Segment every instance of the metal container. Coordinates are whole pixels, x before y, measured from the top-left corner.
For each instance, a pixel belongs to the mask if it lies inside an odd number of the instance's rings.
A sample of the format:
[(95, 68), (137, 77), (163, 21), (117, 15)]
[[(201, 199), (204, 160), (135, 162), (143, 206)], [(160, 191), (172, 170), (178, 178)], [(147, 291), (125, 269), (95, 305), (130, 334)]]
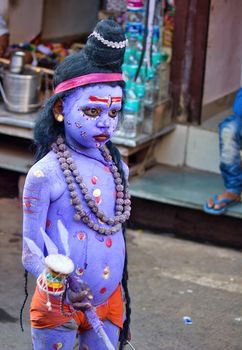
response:
[(24, 67), (25, 53), (21, 51), (16, 51), (18, 52), (14, 52), (11, 58), (9, 70), (13, 73), (22, 73), (24, 69)]
[(36, 110), (40, 107), (40, 95), (41, 79), (41, 75), (29, 69), (25, 69), (21, 74), (10, 72), (12, 71), (5, 70), (2, 75), (3, 81), (3, 86), (4, 87), (0, 86), (1, 93), (2, 93), (6, 109), (13, 112), (22, 113), (27, 113), (32, 112)]

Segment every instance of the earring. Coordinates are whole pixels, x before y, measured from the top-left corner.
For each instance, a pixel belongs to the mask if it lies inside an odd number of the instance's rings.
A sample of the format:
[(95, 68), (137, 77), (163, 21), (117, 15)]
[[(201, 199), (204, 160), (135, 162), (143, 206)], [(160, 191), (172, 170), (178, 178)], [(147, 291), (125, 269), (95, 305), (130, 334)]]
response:
[(64, 118), (65, 117), (61, 114), (57, 114), (56, 116), (55, 114), (55, 119), (59, 122), (63, 122)]

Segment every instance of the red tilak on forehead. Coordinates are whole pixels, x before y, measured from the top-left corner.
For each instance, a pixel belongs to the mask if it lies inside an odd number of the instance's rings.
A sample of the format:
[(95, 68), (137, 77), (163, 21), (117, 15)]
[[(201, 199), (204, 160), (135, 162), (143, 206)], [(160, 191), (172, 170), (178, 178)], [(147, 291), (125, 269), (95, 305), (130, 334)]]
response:
[(114, 103), (120, 103), (122, 99), (122, 97), (110, 97), (112, 96), (105, 97), (101, 98), (103, 97), (94, 96), (90, 96), (89, 99), (90, 102), (92, 102), (108, 104), (108, 106), (111, 106), (113, 102)]

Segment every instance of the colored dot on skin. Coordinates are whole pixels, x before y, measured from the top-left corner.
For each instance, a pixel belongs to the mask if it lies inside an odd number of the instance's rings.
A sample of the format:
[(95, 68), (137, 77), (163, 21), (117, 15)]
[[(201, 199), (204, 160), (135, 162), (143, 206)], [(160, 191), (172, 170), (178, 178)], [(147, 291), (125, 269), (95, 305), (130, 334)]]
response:
[(102, 273), (103, 278), (107, 280), (110, 276), (110, 267), (108, 266), (106, 266), (103, 271), (103, 275)]
[(98, 206), (101, 202), (101, 197), (95, 197), (95, 202)]
[(27, 201), (23, 203), (25, 204), (24, 205), (26, 208), (30, 208), (31, 206), (31, 202)]
[(77, 235), (77, 236), (79, 240), (83, 240), (87, 237), (86, 236), (84, 232), (79, 232)]
[(101, 190), (100, 189), (96, 189), (93, 191), (93, 195), (95, 198), (95, 202), (96, 204), (100, 204), (101, 202)]
[(110, 173), (110, 170), (108, 166), (104, 166), (104, 168), (105, 172)]
[(46, 228), (49, 228), (51, 225), (51, 220), (47, 219), (46, 222)]
[(93, 196), (96, 197), (100, 197), (101, 195), (101, 190), (99, 189), (95, 189), (93, 192)]
[(76, 273), (78, 276), (82, 276), (84, 272), (84, 269), (82, 268), (76, 268)]
[(92, 176), (91, 182), (93, 182), (91, 183), (95, 185), (97, 182), (97, 177), (96, 176)]
[(62, 348), (63, 346), (61, 342), (59, 342), (53, 345), (53, 349), (56, 349), (57, 350)]
[(75, 124), (77, 128), (81, 128), (81, 124), (78, 122), (75, 123)]
[(103, 294), (106, 292), (106, 288), (104, 287), (100, 289), (100, 293)]
[(109, 249), (112, 245), (112, 239), (111, 238), (107, 238), (106, 241), (106, 245)]
[(83, 344), (82, 350), (89, 350), (89, 347), (85, 344), (84, 346)]
[(44, 174), (42, 170), (37, 170), (34, 172), (34, 176), (39, 177), (44, 177)]

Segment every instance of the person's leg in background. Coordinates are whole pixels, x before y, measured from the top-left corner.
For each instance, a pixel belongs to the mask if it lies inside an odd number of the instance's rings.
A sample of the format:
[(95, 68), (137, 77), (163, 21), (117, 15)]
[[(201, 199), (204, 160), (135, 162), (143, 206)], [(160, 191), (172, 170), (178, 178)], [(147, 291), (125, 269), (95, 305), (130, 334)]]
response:
[(221, 122), (219, 126), (220, 157), (220, 166), (221, 174), (223, 178), (225, 187), (225, 191), (221, 194), (210, 197), (204, 207), (205, 211), (212, 214), (222, 214), (231, 204), (235, 204), (240, 202), (240, 197), (242, 189), (242, 171), (241, 164), (240, 151), (242, 140), (242, 117), (235, 115), (231, 115)]

